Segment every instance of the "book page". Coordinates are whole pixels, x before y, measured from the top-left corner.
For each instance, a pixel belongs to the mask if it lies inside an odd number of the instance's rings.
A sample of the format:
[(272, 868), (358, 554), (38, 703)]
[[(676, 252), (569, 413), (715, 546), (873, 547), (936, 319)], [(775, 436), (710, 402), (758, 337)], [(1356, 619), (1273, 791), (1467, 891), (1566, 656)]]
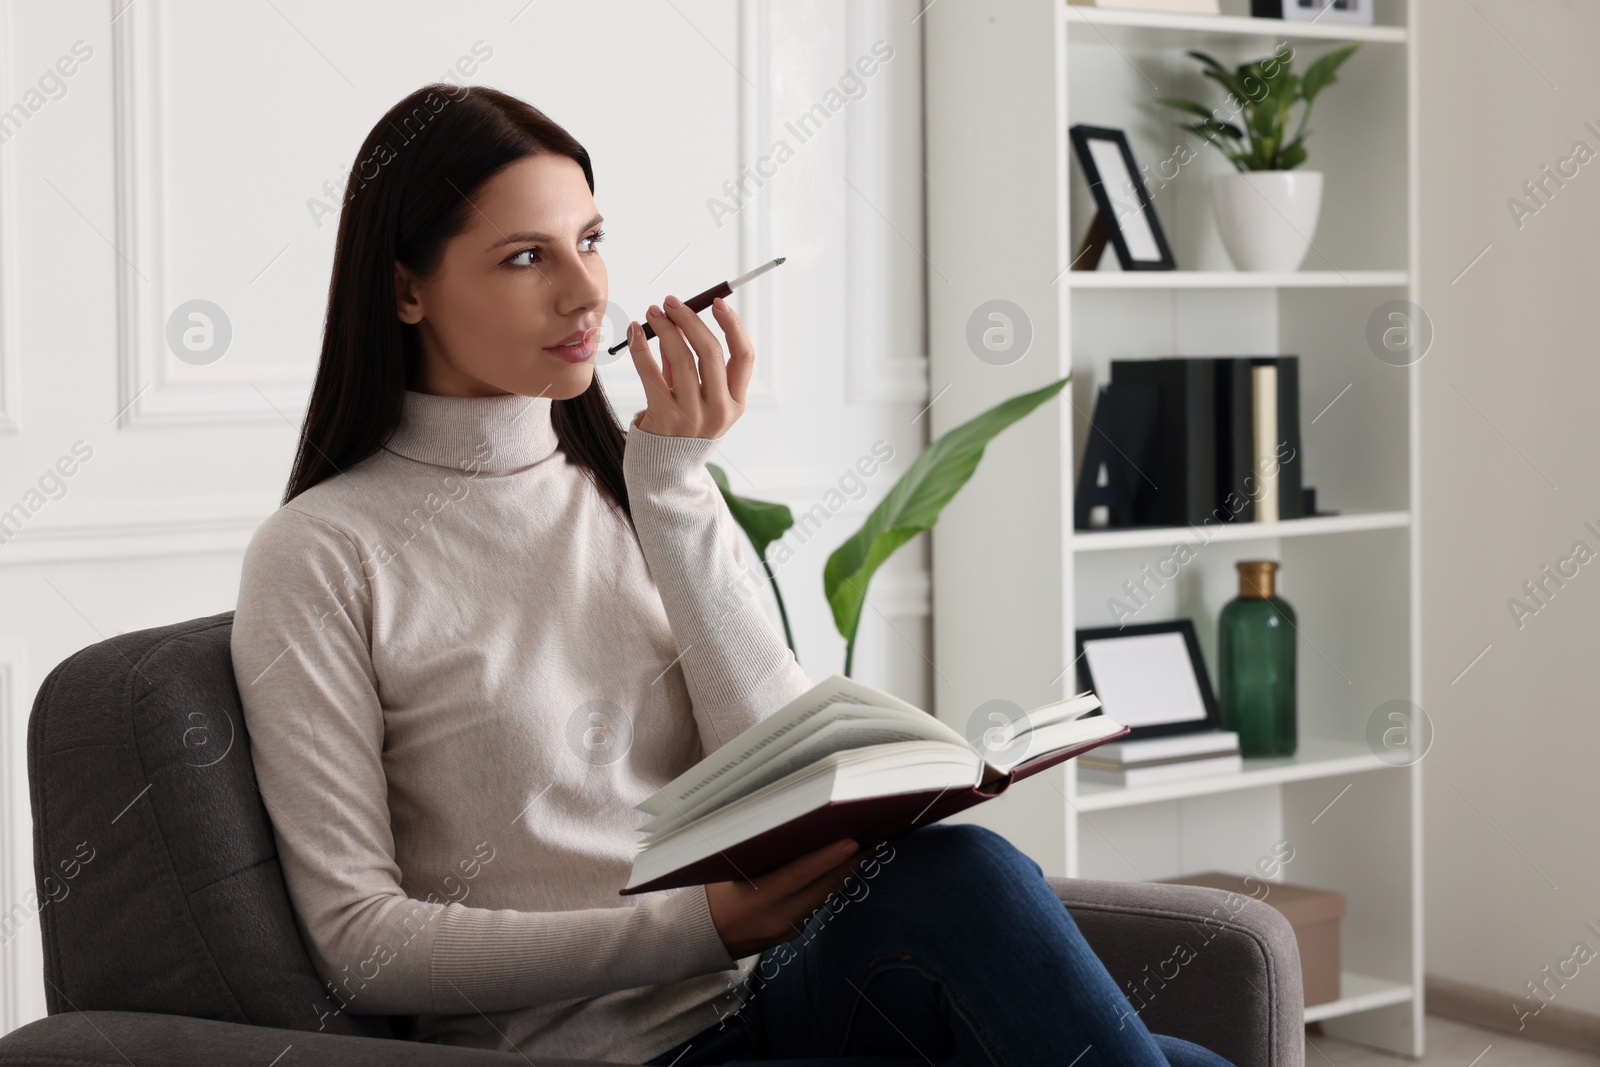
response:
[(1028, 711), (1013, 722), (1011, 733), (1012, 737), (1020, 737), (1027, 732), (1058, 722), (1076, 719), (1101, 706), (1099, 699), (1093, 692), (1087, 690), (1072, 697)]
[(901, 724), (916, 737), (940, 740), (951, 740), (949, 729), (923, 712), (877, 707), (840, 700), (804, 718), (763, 747), (758, 758), (742, 761), (718, 776), (716, 780), (697, 792), (692, 800), (674, 804), (639, 828), (646, 832), (653, 832), (666, 821), (693, 816), (718, 803), (725, 791), (738, 787), (749, 776), (760, 773), (771, 762), (786, 759), (788, 753), (834, 722), (868, 719), (887, 720)]
[[(1090, 690), (1069, 698), (1032, 709), (1007, 722), (1003, 721), (977, 738), (969, 740), (969, 745), (992, 766), (999, 766), (1002, 761), (1008, 760), (1016, 752), (1040, 751), (1039, 745), (1030, 739), (1030, 735), (1052, 724), (1075, 720), (1100, 707), (1100, 701)], [(1003, 718), (998, 712), (990, 713), (991, 720)]]
[(993, 754), (987, 759), (990, 765), (1003, 772), (1009, 771), (1032, 759), (1097, 738), (1115, 734), (1123, 728), (1122, 723), (1102, 715), (1090, 718), (1061, 721), (1034, 731), (1022, 743), (1002, 754)]
[(767, 751), (788, 733), (834, 704), (847, 703), (907, 711), (933, 718), (925, 712), (891, 695), (836, 673), (706, 756), (635, 808), (652, 816), (690, 805), (745, 763), (757, 764), (767, 758)]

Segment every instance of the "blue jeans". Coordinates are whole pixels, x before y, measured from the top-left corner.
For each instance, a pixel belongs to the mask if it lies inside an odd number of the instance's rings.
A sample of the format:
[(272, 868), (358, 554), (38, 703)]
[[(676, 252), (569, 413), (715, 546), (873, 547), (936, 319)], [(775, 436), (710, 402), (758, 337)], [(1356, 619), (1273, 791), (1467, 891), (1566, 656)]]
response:
[(812, 915), (797, 937), (764, 950), (746, 985), (737, 990), (744, 1003), (695, 1036), (647, 1062), (658, 1067), (692, 1067), (755, 1060), (801, 1065), (985, 1067), (1233, 1067), (1227, 1060), (1187, 1040), (1150, 1034), (1044, 878), (1040, 867), (998, 833), (973, 824), (938, 823), (913, 829), (878, 846), (857, 874)]

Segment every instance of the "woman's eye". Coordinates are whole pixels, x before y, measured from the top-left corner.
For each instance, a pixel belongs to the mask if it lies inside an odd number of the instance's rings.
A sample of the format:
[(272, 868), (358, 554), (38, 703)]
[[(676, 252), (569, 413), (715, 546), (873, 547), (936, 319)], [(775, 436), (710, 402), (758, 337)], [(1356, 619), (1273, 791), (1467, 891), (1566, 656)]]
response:
[[(515, 253), (504, 261), (507, 265), (531, 267), (538, 262), (540, 250), (539, 246), (533, 246)], [(606, 238), (605, 232), (601, 230), (585, 236), (581, 241), (590, 243), (587, 253), (594, 253), (598, 251), (597, 245)], [(527, 262), (517, 262), (522, 256), (531, 256), (534, 258)]]

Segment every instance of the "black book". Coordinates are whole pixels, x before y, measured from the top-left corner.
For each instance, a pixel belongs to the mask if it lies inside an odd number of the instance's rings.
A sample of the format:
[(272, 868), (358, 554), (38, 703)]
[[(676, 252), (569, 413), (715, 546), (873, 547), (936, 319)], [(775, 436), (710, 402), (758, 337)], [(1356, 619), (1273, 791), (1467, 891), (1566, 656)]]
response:
[(1113, 360), (1111, 366), (1113, 384), (1154, 385), (1159, 391), (1157, 424), (1148, 455), (1148, 467), (1136, 482), (1132, 511), (1136, 525), (1174, 526), (1203, 523), (1217, 506), (1215, 410), (1216, 359), (1171, 357), (1151, 360)]
[(1076, 529), (1091, 529), (1091, 514), (1097, 506), (1107, 509), (1107, 528), (1134, 526), (1133, 499), (1140, 487), (1148, 485), (1150, 443), (1158, 420), (1159, 390), (1153, 386), (1121, 382), (1100, 386), (1081, 464), (1077, 491), (1074, 496)]
[(1252, 366), (1273, 365), (1277, 368), (1276, 420), (1278, 440), (1273, 457), (1277, 459), (1279, 520), (1304, 517), (1303, 462), (1299, 417), (1298, 356), (1218, 358), (1215, 395), (1217, 438), (1216, 461), (1217, 519), (1224, 522), (1256, 520), (1255, 500), (1262, 476), (1255, 456)]

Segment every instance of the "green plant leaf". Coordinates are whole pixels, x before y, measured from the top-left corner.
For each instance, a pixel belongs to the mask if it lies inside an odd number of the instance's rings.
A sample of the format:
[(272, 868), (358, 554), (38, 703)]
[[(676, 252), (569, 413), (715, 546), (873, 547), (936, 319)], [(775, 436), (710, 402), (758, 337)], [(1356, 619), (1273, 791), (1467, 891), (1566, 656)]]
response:
[(1231, 72), (1219, 73), (1209, 69), (1202, 72), (1203, 75), (1217, 81), (1230, 94), (1238, 100), (1242, 109), (1247, 112), (1252, 106), (1252, 101), (1247, 97)]
[(1239, 66), (1234, 74), (1241, 89), (1243, 98), (1256, 105), (1260, 104), (1272, 93), (1272, 84), (1263, 74), (1258, 63), (1247, 63)]
[(1058, 394), (1070, 380), (1070, 374), (1038, 390), (1013, 397), (944, 433), (921, 453), (867, 518), (861, 528), (829, 556), (823, 572), (824, 591), (840, 634), (853, 643), (865, 601), (867, 587), (876, 570), (903, 544), (934, 525), (942, 510), (972, 476), (990, 439)]
[(1286, 110), (1299, 98), (1299, 93), (1302, 83), (1298, 76), (1284, 71), (1271, 83), (1272, 89), (1269, 98), (1274, 105)]
[(1194, 123), (1192, 124), (1184, 124), (1182, 128), (1205, 137), (1209, 141), (1215, 141), (1211, 134), (1228, 137), (1241, 142), (1244, 138), (1244, 132), (1231, 124), (1223, 123), (1208, 124), (1204, 123)]
[(1207, 69), (1203, 72), (1216, 80), (1231, 92), (1243, 99), (1247, 97), (1234, 74), (1208, 54), (1197, 50), (1191, 50), (1186, 53), (1202, 63)]
[(1322, 90), (1336, 81), (1335, 74), (1341, 64), (1361, 46), (1358, 44), (1352, 44), (1334, 50), (1321, 57), (1308, 67), (1304, 76), (1303, 95), (1308, 107)]
[(1278, 114), (1276, 108), (1267, 106), (1259, 106), (1254, 109), (1250, 117), (1250, 128), (1257, 138), (1262, 139), (1271, 138), (1280, 127), (1277, 120)]
[(1189, 99), (1176, 97), (1160, 97), (1158, 102), (1167, 106), (1184, 111), (1197, 116), (1204, 120), (1213, 121), (1213, 115), (1212, 110), (1197, 102)]
[(1278, 158), (1278, 169), (1289, 170), (1304, 162), (1307, 157), (1307, 152), (1304, 146), (1297, 141), (1283, 149)]
[(792, 527), (794, 522), (791, 510), (786, 505), (738, 496), (731, 491), (725, 472), (717, 464), (707, 463), (707, 467), (733, 517), (754, 546), (758, 555), (764, 558), (768, 547)]

